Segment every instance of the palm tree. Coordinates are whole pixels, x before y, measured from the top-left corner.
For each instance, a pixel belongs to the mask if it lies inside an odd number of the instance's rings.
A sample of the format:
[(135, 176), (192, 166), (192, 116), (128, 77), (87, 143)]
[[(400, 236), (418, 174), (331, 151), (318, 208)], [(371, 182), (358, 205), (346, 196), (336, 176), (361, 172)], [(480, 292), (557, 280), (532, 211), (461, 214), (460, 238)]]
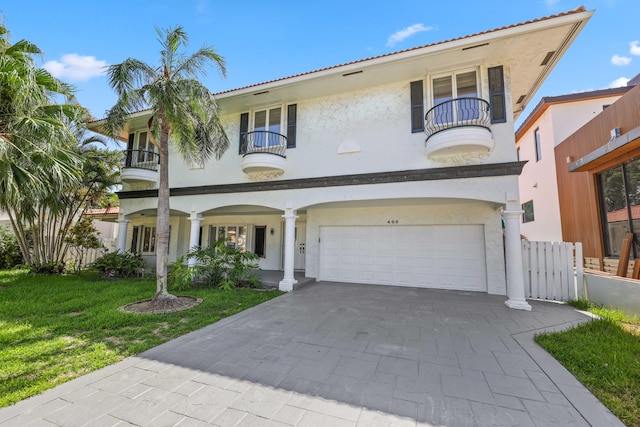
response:
[(197, 78), (206, 75), (206, 67), (213, 64), (223, 77), (227, 75), (224, 59), (211, 47), (204, 46), (188, 57), (180, 50), (188, 45), (188, 36), (179, 25), (171, 29), (156, 29), (161, 49), (159, 63), (154, 66), (133, 58), (128, 58), (124, 62), (110, 66), (108, 70), (108, 82), (118, 95), (117, 103), (108, 111), (105, 120), (105, 132), (114, 138), (123, 128), (129, 115), (146, 108), (151, 110), (149, 127), (158, 150), (160, 159), (156, 235), (156, 256), (157, 290), (152, 302), (161, 307), (175, 304), (176, 297), (167, 292), (167, 274), (170, 212), (168, 158), (170, 141), (184, 160), (204, 162), (214, 155), (219, 159), (230, 144), (220, 121), (218, 105), (214, 97)]
[[(37, 68), (33, 57), (42, 53), (36, 45), (25, 40), (10, 44), (8, 28), (0, 24), (0, 208), (6, 211), (16, 234), (26, 220), (32, 219), (35, 214), (34, 205), (60, 187), (79, 180), (78, 166), (81, 160), (74, 151), (74, 138), (67, 124), (84, 111), (81, 107), (70, 103), (64, 104), (53, 104), (54, 95), (65, 96), (68, 102), (72, 100), (72, 88), (55, 78), (44, 69)], [(18, 240), (26, 262), (30, 263), (30, 252), (26, 241)]]

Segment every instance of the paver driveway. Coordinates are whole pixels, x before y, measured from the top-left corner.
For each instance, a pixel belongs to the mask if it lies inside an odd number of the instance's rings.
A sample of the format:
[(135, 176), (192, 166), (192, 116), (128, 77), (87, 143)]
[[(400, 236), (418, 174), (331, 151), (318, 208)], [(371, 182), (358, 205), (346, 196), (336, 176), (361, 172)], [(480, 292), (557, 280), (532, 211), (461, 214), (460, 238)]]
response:
[(109, 367), (70, 382), (0, 412), (0, 425), (124, 426), (129, 425), (355, 426), (400, 425), (493, 426), (500, 425), (541, 426), (623, 425), (554, 360), (532, 342), (535, 331), (551, 327), (563, 328), (587, 319), (571, 307), (532, 301), (533, 312), (510, 310), (504, 304), (504, 297), (475, 293), (320, 282), (275, 299)]

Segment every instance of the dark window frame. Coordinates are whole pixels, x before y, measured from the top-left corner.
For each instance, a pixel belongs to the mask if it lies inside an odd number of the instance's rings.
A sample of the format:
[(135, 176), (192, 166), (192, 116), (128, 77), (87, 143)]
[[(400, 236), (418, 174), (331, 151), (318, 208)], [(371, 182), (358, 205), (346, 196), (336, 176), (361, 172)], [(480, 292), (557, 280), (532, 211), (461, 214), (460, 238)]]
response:
[[(523, 223), (526, 223), (535, 221), (534, 208), (533, 200), (529, 200), (528, 202), (522, 203), (521, 207), (523, 211), (522, 220)], [(526, 209), (529, 207), (530, 205), (530, 209)]]
[(535, 154), (536, 162), (539, 162), (542, 158), (542, 148), (540, 131), (539, 127), (534, 130), (534, 142)]

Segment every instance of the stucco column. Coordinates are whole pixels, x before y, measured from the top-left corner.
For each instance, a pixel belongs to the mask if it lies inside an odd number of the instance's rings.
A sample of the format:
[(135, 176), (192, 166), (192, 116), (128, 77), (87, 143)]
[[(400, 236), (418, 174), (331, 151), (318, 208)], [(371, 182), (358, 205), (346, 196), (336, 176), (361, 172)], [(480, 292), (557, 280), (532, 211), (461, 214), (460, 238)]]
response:
[(117, 251), (121, 253), (126, 252), (126, 240), (128, 228), (130, 221), (126, 216), (122, 215), (117, 221), (119, 225), (118, 230), (118, 236)]
[(504, 220), (505, 226), (505, 254), (506, 270), (507, 294), (508, 300), (504, 303), (510, 308), (531, 311), (531, 306), (525, 301), (525, 295), (523, 269), (522, 252), (520, 233), (520, 220), (523, 210), (503, 210), (501, 214)]
[(279, 283), (279, 289), (282, 291), (289, 292), (293, 290), (293, 285), (298, 282), (294, 277), (295, 236), (295, 222), (298, 217), (295, 212), (291, 207), (287, 207), (283, 216), (282, 216), (285, 220), (284, 269), (284, 277)]
[[(196, 213), (197, 212), (192, 211), (189, 219), (191, 224), (190, 227), (190, 238), (188, 251), (190, 252), (199, 245), (200, 231), (200, 224), (203, 219), (201, 215)], [(198, 261), (194, 258), (188, 258), (188, 265), (191, 266), (195, 265)]]

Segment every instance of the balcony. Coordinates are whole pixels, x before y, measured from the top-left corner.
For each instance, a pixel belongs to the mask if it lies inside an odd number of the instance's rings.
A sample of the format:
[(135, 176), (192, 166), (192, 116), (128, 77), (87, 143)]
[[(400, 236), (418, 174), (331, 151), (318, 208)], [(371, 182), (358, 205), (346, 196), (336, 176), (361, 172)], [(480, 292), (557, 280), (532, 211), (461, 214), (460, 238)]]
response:
[(253, 131), (244, 135), (244, 143), (241, 150), (243, 157), (241, 167), (245, 173), (253, 175), (265, 174), (270, 175), (280, 175), (286, 170), (286, 158), (287, 138), (279, 133), (268, 131)]
[(159, 154), (153, 151), (147, 150), (125, 150), (123, 153), (121, 176), (122, 181), (131, 183), (142, 182), (156, 182), (158, 177)]
[(425, 154), (429, 157), (462, 155), (463, 154), (479, 154), (491, 151), (494, 146), (490, 125), (490, 107), (488, 102), (479, 98), (457, 98), (439, 104), (429, 110), (425, 116), (425, 132), (427, 136), (425, 150)]

